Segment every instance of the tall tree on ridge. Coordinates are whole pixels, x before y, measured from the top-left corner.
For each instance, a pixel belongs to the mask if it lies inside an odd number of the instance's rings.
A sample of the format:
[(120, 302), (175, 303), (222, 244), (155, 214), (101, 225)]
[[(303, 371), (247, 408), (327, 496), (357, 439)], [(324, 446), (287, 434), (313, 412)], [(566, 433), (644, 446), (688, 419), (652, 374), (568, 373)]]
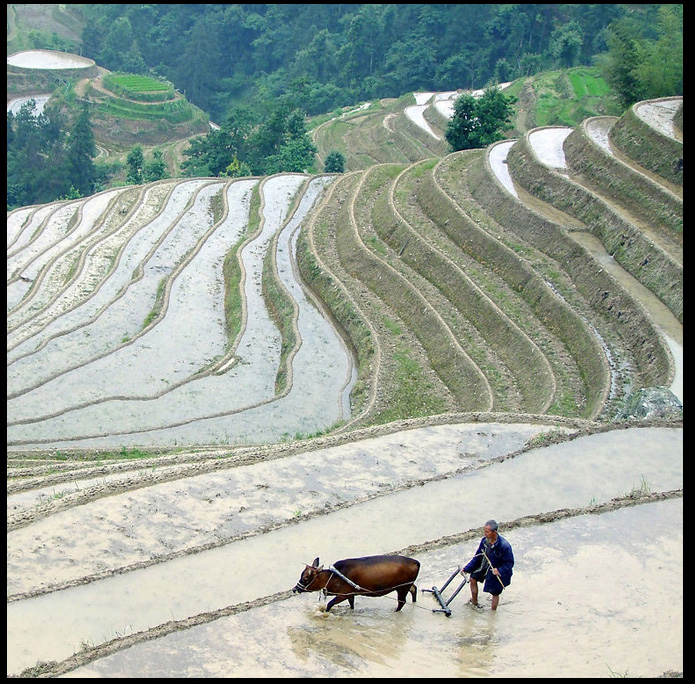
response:
[(83, 197), (93, 192), (96, 173), (93, 159), (96, 155), (96, 148), (88, 108), (84, 105), (79, 114), (68, 139), (68, 161), (71, 184)]

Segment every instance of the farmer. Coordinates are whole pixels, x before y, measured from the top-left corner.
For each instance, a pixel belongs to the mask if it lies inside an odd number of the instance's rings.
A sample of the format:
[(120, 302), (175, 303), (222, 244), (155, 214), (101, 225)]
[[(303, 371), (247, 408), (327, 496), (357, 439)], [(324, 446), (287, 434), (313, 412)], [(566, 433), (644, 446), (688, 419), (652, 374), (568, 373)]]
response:
[(498, 523), (494, 520), (488, 520), (483, 527), (484, 536), (480, 543), (476, 554), (466, 566), (461, 570), (461, 575), (470, 573), (471, 604), (478, 607), (478, 582), (484, 582), (483, 591), (492, 594), (492, 602), (491, 607), (493, 611), (497, 609), (500, 595), (506, 586), (510, 584), (513, 571), (514, 559), (512, 548), (508, 541), (498, 534)]

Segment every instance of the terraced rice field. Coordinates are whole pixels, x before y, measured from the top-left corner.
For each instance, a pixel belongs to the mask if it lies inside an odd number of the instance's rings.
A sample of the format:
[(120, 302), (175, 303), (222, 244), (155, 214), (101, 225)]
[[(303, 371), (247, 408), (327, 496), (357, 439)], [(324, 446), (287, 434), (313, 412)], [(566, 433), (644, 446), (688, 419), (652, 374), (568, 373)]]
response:
[(129, 91), (138, 92), (148, 92), (172, 90), (171, 86), (146, 76), (127, 74), (118, 74), (112, 77), (114, 83)]
[[(297, 228), (329, 179), (289, 175), (266, 179), (262, 184), (262, 218), (256, 235), (248, 235), (251, 196), (259, 181), (247, 180), (230, 183), (202, 179), (105, 192), (85, 202), (56, 205), (46, 217), (30, 209), (9, 253), (8, 268), (23, 277), (10, 276), (9, 299), (19, 301), (8, 317), (10, 444), (24, 448), (41, 445), (118, 447), (129, 444), (164, 446), (271, 440), (322, 430), (342, 419), (345, 392), (351, 378), (351, 357), (346, 345), (297, 283), (290, 255)], [(276, 377), (287, 361), (282, 353), (283, 340), (263, 302), (262, 265), (272, 241), (278, 257), (272, 268), (297, 307), (295, 343), (290, 352), (293, 381), (283, 396), (275, 396)], [(231, 247), (237, 245), (244, 279), (244, 333), (230, 341), (225, 325), (223, 265)], [(313, 400), (298, 408), (295, 395), (307, 393), (307, 381)], [(291, 204), (304, 184), (301, 200)]]
[(29, 69), (83, 69), (94, 67), (94, 61), (90, 59), (77, 55), (53, 50), (29, 50), (18, 52), (8, 56), (7, 61), (8, 65)]
[[(631, 118), (589, 120), (576, 129), (544, 128), (485, 149), (436, 156), (423, 141), (440, 136), (432, 95), (421, 112), (434, 137), (403, 112), (371, 129), (375, 137), (406, 132), (416, 159), (387, 160), (340, 175), (285, 174), (262, 179), (181, 179), (113, 190), (86, 199), (15, 210), (8, 220), (8, 673), (109, 677), (160, 676), (608, 676), (610, 672), (653, 677), (682, 664), (682, 422), (618, 424), (626, 398), (641, 387), (666, 386), (682, 401), (682, 185), (633, 160), (622, 141), (643, 133)], [(459, 604), (451, 620), (432, 613), (428, 594), (394, 616), (390, 599), (358, 599), (356, 606), (322, 613), (311, 596), (291, 597), (290, 588), (315, 555), (328, 565), (343, 557), (400, 551), (421, 559), (420, 588), (440, 584), (474, 552), (483, 521), (496, 516), (517, 554), (517, 571), (496, 615)], [(670, 580), (655, 588), (653, 574), (666, 573)], [(558, 663), (557, 647), (573, 655)]]

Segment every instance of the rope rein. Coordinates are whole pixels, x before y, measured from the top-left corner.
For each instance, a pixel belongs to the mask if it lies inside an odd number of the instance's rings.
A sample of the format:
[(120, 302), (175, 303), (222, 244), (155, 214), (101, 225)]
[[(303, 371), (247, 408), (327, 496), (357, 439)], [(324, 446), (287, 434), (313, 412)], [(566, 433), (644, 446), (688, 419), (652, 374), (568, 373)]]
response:
[[(335, 574), (353, 587), (359, 591), (370, 591), (361, 587), (357, 584), (351, 580), (339, 571), (332, 565), (327, 569), (331, 572)], [(330, 576), (323, 589), (326, 590), (328, 584), (332, 578), (332, 575)], [(401, 584), (397, 586), (402, 586)]]
[[(357, 596), (363, 594), (373, 594), (388, 590), (384, 589), (374, 590), (369, 590), (357, 584), (338, 570), (332, 565), (326, 570), (332, 573), (324, 586), (320, 591), (325, 597), (325, 594), (349, 596)], [(356, 592), (332, 592), (327, 588), (334, 574), (336, 575), (354, 588)], [(387, 591), (393, 591), (403, 586), (410, 585), (415, 586), (413, 582), (405, 582), (393, 586)], [(492, 569), (493, 566), (484, 551), (474, 555), (473, 558), (483, 556)], [(298, 584), (304, 589), (311, 585), (314, 580), (305, 585)], [(501, 579), (498, 576), (498, 579), (501, 583)], [(391, 597), (385, 597), (396, 600)]]
[[(327, 595), (341, 595), (346, 597), (375, 594), (385, 591), (390, 592), (407, 585), (415, 586), (414, 582), (405, 582), (394, 586), (388, 589), (372, 590), (365, 589), (353, 581), (331, 565), (327, 570), (331, 573), (323, 588), (319, 592), (318, 602), (325, 601)], [(357, 591), (351, 592), (332, 592), (327, 588), (334, 575), (336, 575), (341, 579), (353, 587)], [(490, 568), (494, 568), (484, 549), (481, 552), (474, 555), (472, 559), (483, 556)], [(499, 575), (495, 575), (503, 588), (506, 588), (502, 580)], [(298, 583), (305, 590), (312, 584), (315, 578), (305, 586)], [(425, 610), (431, 610), (420, 605), (414, 604), (414, 608), (419, 608)], [(394, 601), (398, 601), (398, 599), (387, 595), (382, 596)], [(458, 566), (460, 571), (461, 566)]]

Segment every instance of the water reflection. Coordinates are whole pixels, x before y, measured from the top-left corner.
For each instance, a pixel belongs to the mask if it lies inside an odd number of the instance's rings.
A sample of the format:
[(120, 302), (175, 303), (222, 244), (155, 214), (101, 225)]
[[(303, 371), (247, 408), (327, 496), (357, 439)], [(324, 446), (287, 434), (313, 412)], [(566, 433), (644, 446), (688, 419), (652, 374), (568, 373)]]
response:
[[(413, 616), (408, 614), (393, 616), (388, 612), (388, 603), (378, 600), (378, 607), (369, 608), (362, 605), (353, 610), (349, 608), (341, 609), (336, 607), (329, 614), (316, 609), (307, 611), (308, 621), (306, 626), (288, 628), (287, 632), (294, 654), (306, 663), (311, 660), (327, 661), (341, 668), (356, 671), (363, 669), (365, 662), (386, 666), (399, 661), (413, 626)], [(363, 603), (370, 599), (362, 599)]]
[[(505, 677), (610, 676), (610, 671), (633, 676), (656, 676), (669, 669), (682, 669), (682, 538), (683, 505), (681, 499), (623, 509), (601, 515), (584, 515), (550, 524), (510, 530), (508, 536), (518, 554), (518, 571), (494, 614), (484, 600), (482, 612), (469, 607), (463, 591), (452, 604), (452, 618), (431, 612), (437, 601), (427, 593), (395, 614), (388, 598), (358, 599), (355, 609), (337, 607), (329, 614), (319, 612), (315, 596), (297, 596), (134, 646), (69, 673), (70, 677), (274, 677)], [(463, 543), (419, 555), (423, 570), (419, 585), (425, 587), (438, 583), (469, 550)], [(654, 583), (652, 579), (668, 567), (670, 574), (668, 582)]]

